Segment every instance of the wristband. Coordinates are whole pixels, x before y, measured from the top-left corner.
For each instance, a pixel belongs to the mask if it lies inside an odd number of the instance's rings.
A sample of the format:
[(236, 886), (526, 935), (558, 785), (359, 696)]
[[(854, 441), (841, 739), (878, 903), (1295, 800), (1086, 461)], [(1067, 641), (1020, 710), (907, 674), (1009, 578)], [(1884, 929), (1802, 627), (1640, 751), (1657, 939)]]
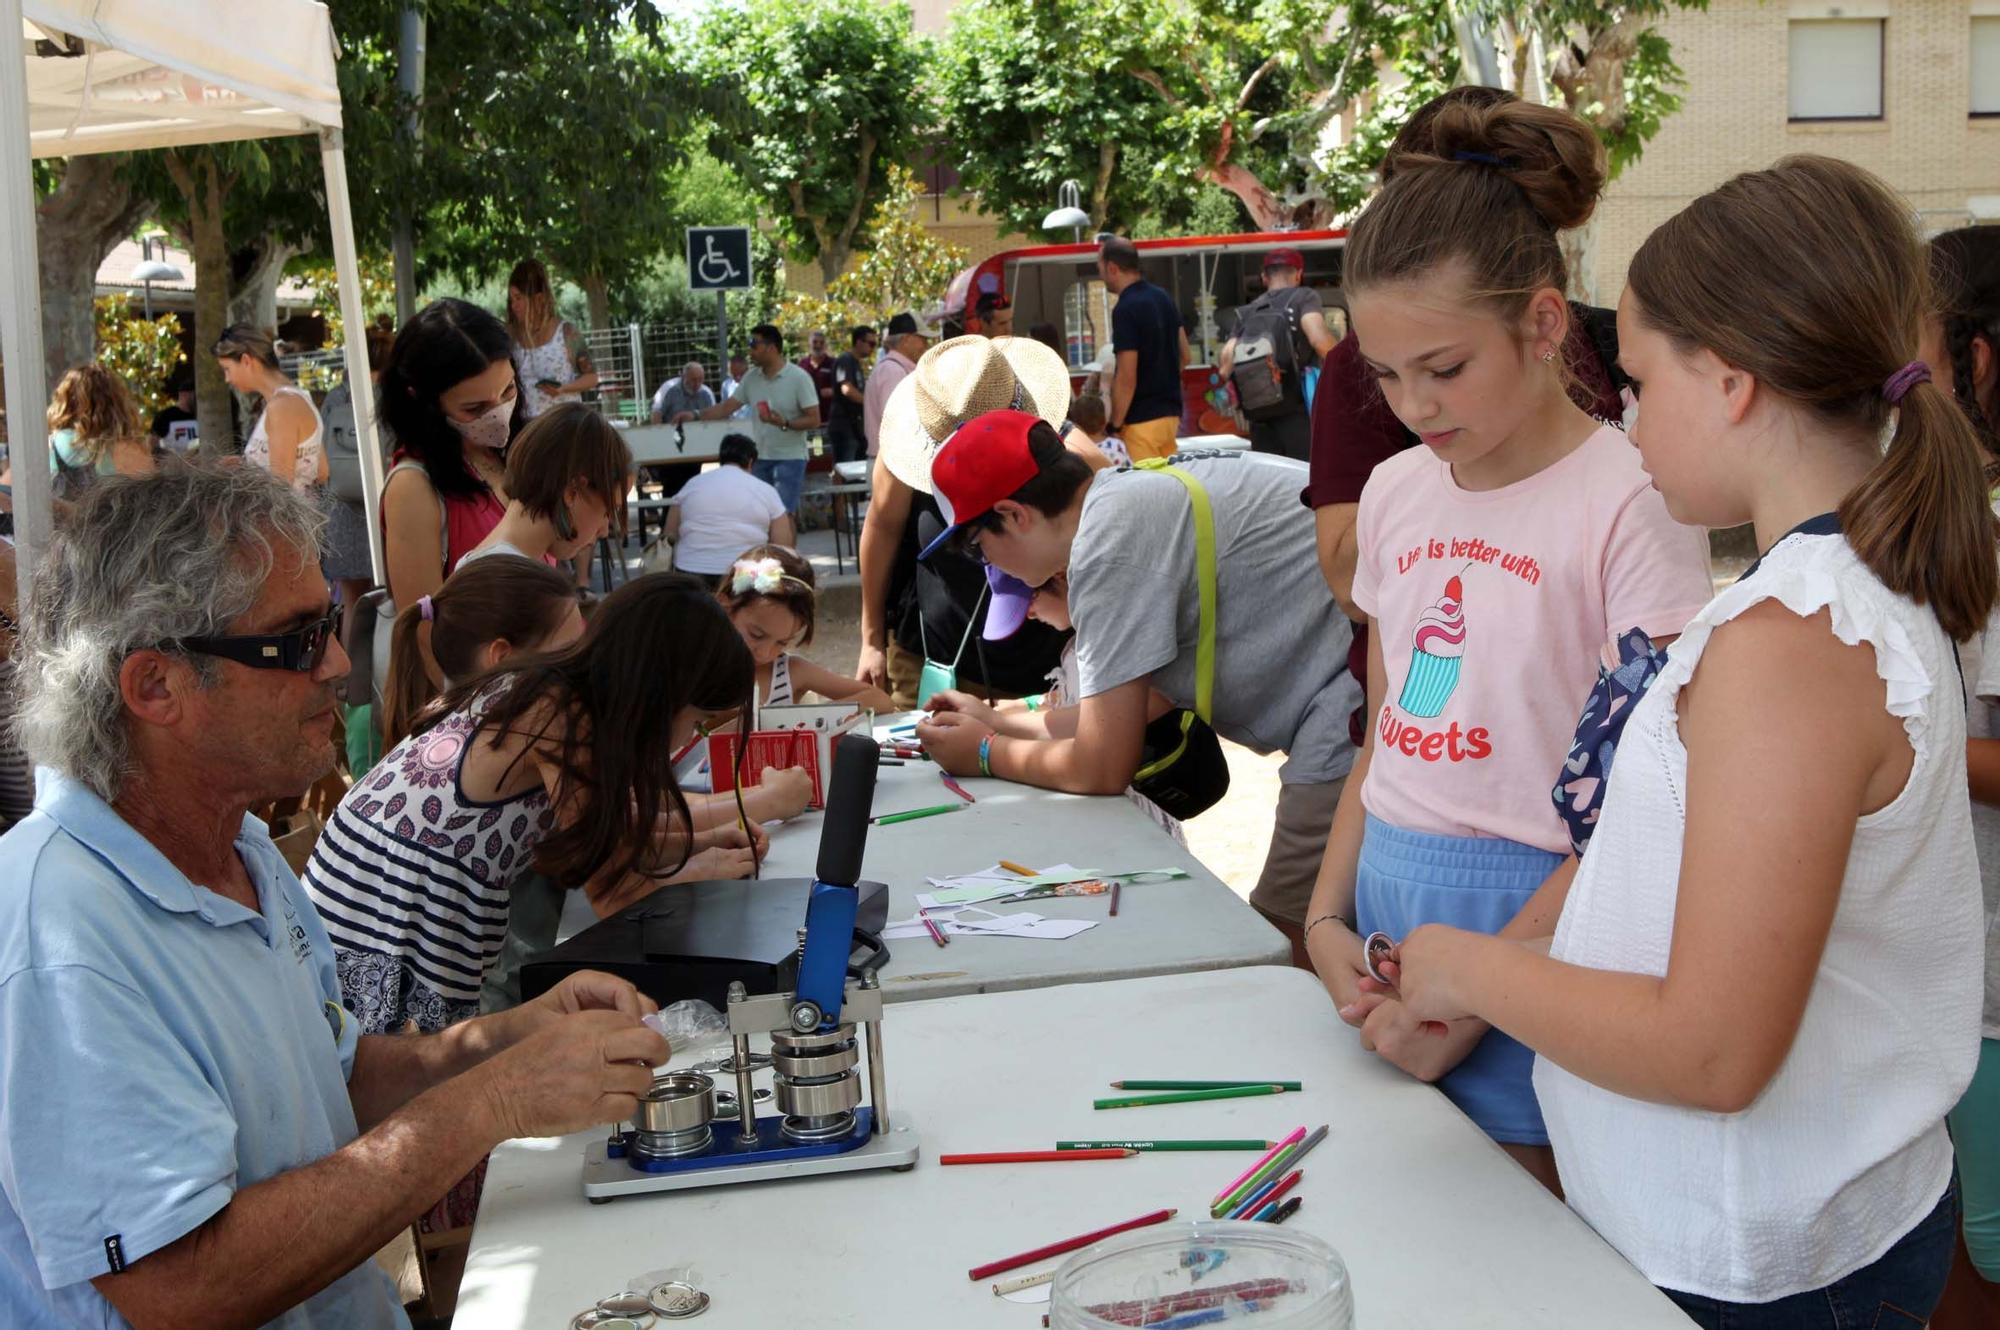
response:
[(980, 771), (983, 776), (991, 777), (993, 774), (990, 760), (993, 735), (989, 733), (982, 737), (979, 745), (978, 756)]
[(1338, 921), (1351, 931), (1355, 931), (1355, 923), (1347, 917), (1336, 912), (1330, 912), (1315, 918), (1306, 924), (1301, 936), (1309, 936), (1312, 929), (1322, 923), (1330, 921)]

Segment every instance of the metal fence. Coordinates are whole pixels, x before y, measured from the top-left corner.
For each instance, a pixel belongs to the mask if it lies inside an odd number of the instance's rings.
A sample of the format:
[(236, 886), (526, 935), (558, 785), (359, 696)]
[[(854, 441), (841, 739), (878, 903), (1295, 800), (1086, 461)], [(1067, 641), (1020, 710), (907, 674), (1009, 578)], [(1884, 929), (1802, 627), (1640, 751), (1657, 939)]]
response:
[(705, 366), (707, 386), (716, 391), (726, 376), (727, 366), (717, 362), (718, 349), (714, 322), (705, 321), (673, 324), (634, 324), (586, 331), (583, 337), (600, 379), (596, 402), (605, 414), (637, 423), (646, 420), (651, 399), (661, 385), (680, 375), (687, 364), (695, 361)]
[[(717, 362), (716, 326), (713, 320), (670, 324), (630, 324), (585, 331), (582, 336), (601, 383), (583, 399), (611, 418), (642, 424), (647, 419), (651, 398), (661, 384), (679, 376), (689, 361), (703, 364), (711, 390), (719, 389), (728, 367)], [(344, 352), (336, 346), (281, 357), (280, 368), (306, 390), (322, 396), (345, 377)]]

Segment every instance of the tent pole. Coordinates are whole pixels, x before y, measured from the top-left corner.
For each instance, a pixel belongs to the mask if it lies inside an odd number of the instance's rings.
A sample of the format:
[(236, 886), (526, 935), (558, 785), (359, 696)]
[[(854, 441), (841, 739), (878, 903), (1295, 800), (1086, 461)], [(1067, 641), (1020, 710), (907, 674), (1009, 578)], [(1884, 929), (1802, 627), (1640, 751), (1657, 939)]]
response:
[[(343, 331), (344, 357), (354, 413), (373, 578), (377, 586), (387, 586), (381, 519), (381, 497), (384, 481), (383, 457), (376, 440), (374, 395), (366, 343), (366, 324), (344, 158), (342, 131), (336, 127), (323, 127), (319, 133)], [(1, 5), (15, 0), (0, 0)]]
[(47, 449), (43, 413), (48, 397), (43, 343), (35, 193), (27, 127), (29, 123), (25, 44), (19, 41), (23, 21), (20, 0), (0, 0), (0, 30), (14, 43), (11, 51), (0, 55), (0, 123), (21, 127), (18, 133), (0, 133), (0, 269), (9, 275), (0, 285), (0, 347), (4, 348), (8, 433), (13, 470), (17, 586), (22, 607), (27, 603), (36, 561), (52, 534), (52, 486), (45, 454)]

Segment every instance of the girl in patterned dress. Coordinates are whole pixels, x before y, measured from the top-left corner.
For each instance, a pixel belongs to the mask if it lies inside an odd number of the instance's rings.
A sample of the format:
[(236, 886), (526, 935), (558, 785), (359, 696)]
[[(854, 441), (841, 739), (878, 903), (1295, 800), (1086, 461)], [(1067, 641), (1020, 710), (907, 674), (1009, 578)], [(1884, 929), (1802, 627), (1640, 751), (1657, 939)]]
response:
[(749, 653), (704, 584), (679, 574), (637, 578), (604, 600), (579, 642), (555, 652), (512, 655), (490, 673), (458, 682), (343, 800), (316, 846), (304, 877), (335, 944), (344, 997), (366, 1033), (437, 1029), (477, 1014), (481, 981), (500, 950), (508, 922), (511, 885), (534, 867), (565, 887), (582, 887), (602, 915), (616, 912), (665, 882), (748, 876), (763, 833), (693, 814), (675, 781), (670, 759), (703, 722), (747, 708), (753, 674)]

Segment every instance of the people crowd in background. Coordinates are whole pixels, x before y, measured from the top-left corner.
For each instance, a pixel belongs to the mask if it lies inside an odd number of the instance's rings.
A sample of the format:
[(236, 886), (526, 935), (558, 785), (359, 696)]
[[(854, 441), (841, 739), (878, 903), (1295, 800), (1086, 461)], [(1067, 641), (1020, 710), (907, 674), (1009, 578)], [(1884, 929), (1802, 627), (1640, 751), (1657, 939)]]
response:
[[(0, 1028), (23, 1032), (0, 1067), (1, 1246), (17, 1268), (96, 1270), (106, 1230), (153, 1236), (121, 1279), (5, 1286), (61, 1320), (263, 1321), (301, 1303), (330, 1323), (385, 1324), (393, 1291), (355, 1257), (419, 1218), (435, 1233), (471, 1222), (485, 1153), (513, 1130), (558, 1134), (596, 1125), (664, 1053), (631, 986), (588, 973), (525, 1005), (513, 970), (552, 942), (568, 892), (609, 917), (669, 884), (753, 877), (775, 823), (807, 808), (806, 770), (767, 770), (742, 795), (703, 793), (696, 738), (808, 699), (924, 714), (915, 735), (941, 771), (1133, 800), (1175, 838), (1229, 781), (1221, 740), (1284, 758), (1252, 907), (1282, 933), (1361, 1048), (1440, 1092), (1704, 1328), (1836, 1327), (1850, 1304), (1945, 1330), (2000, 1324), (2000, 405), (2000, 228), (1919, 237), (1905, 204), (1858, 166), (1806, 155), (1738, 176), (1692, 202), (1638, 249), (1617, 310), (1574, 303), (1561, 236), (1592, 218), (1608, 174), (1600, 136), (1567, 111), (1467, 86), (1412, 113), (1341, 250), (1338, 318), (1293, 245), (1269, 247), (1215, 365), (1250, 447), (1183, 451), (1188, 321), (1128, 237), (1103, 235), (1088, 256), (1113, 303), (1103, 330), (1013, 329), (1014, 305), (992, 280), (937, 306), (808, 338), (796, 362), (778, 325), (757, 323), (718, 379), (691, 359), (640, 404), (654, 427), (737, 419), (713, 455), (642, 476), (589, 353), (536, 259), (512, 268), (504, 315), (449, 297), (365, 332), (372, 390), (313, 397), (286, 374), (272, 333), (234, 324), (208, 348), (230, 389), (258, 403), (239, 457), (194, 435), (191, 378), (146, 428), (129, 386), (96, 363), (63, 374), (45, 414), (59, 517), (29, 604), (14, 604), (12, 544), (0, 553)], [(858, 539), (860, 648), (851, 675), (809, 660), (824, 584), (798, 538), (814, 434), (831, 464), (868, 463), (869, 497)], [(629, 502), (658, 484), (672, 566), (584, 595), (599, 542), (623, 551)], [(348, 773), (296, 877), (258, 815), (326, 777), (344, 719)], [(18, 1166), (107, 1096), (124, 1109), (61, 1174)], [(1718, 591), (1707, 532), (1748, 524), (1760, 557)], [(138, 1153), (182, 1195), (232, 1198), (161, 1217), (124, 1165)], [(371, 399), (387, 472), (369, 512), (356, 411)], [(309, 1275), (271, 1256), (271, 1231), (317, 1254)], [(277, 953), (241, 921), (288, 935)]]

